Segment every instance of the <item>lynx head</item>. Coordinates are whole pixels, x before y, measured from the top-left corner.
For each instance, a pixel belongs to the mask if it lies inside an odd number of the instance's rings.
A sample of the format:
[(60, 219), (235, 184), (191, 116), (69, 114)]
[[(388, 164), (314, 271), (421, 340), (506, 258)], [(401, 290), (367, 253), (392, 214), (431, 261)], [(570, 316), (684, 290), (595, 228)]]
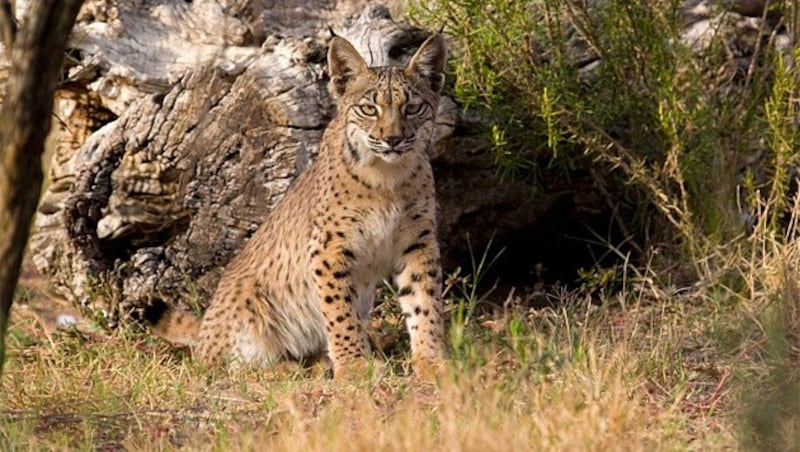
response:
[(330, 89), (337, 101), (339, 114), (344, 116), (348, 154), (359, 164), (369, 164), (379, 159), (388, 163), (397, 162), (414, 153), (426, 152), (434, 130), (434, 120), (444, 82), (444, 71), (446, 56), (444, 40), (441, 35), (435, 34), (426, 40), (404, 68), (387, 67), (370, 68), (351, 44), (342, 38), (335, 37), (331, 43), (328, 55), (329, 70), (331, 79)]

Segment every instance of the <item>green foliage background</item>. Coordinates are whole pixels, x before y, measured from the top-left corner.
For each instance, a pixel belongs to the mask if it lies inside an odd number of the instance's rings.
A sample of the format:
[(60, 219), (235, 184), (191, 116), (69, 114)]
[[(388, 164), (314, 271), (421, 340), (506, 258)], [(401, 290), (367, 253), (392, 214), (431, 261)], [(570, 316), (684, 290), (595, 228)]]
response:
[[(731, 55), (729, 37), (719, 32), (706, 49), (698, 53), (682, 38), (681, 0), (610, 1), (546, 0), (456, 0), (416, 3), (411, 6), (411, 16), (431, 28), (443, 27), (457, 42), (453, 93), (465, 108), (479, 109), (494, 124), (485, 131), (492, 144), (500, 177), (538, 178), (545, 170), (569, 176), (577, 171), (594, 170), (628, 188), (620, 191), (618, 201), (640, 206), (639, 216), (630, 225), (634, 231), (647, 225), (637, 221), (658, 210), (685, 251), (697, 258), (710, 248), (740, 236), (746, 227), (742, 212), (767, 197), (774, 206), (769, 212), (774, 229), (789, 185), (784, 169), (797, 163), (796, 103), (798, 70), (783, 63), (789, 58), (772, 50), (770, 30), (764, 29), (749, 66), (742, 69)], [(744, 162), (763, 150), (769, 154), (766, 166), (775, 172), (767, 187), (765, 178), (743, 176)]]

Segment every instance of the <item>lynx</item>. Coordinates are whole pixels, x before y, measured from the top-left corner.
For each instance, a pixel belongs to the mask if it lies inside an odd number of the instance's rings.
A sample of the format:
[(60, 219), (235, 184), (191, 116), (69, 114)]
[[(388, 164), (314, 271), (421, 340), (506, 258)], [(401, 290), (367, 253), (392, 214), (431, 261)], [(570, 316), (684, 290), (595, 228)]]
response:
[(414, 373), (426, 374), (440, 367), (444, 352), (440, 256), (438, 248), (434, 181), (429, 156), (437, 108), (444, 81), (446, 54), (444, 39), (437, 33), (424, 42), (405, 67), (370, 67), (347, 40), (334, 36), (328, 52), (330, 91), (336, 100), (337, 114), (323, 134), (318, 157), (299, 177), (249, 241), (227, 267), (205, 315), (200, 321), (187, 313), (175, 312), (162, 318), (155, 329), (166, 337), (175, 336), (169, 329), (181, 328), (190, 339), (196, 358), (208, 364), (230, 359), (263, 367), (280, 358), (302, 359), (327, 353), (333, 366), (334, 379), (362, 372), (370, 351), (366, 332), (377, 283), (392, 276), (410, 337)]

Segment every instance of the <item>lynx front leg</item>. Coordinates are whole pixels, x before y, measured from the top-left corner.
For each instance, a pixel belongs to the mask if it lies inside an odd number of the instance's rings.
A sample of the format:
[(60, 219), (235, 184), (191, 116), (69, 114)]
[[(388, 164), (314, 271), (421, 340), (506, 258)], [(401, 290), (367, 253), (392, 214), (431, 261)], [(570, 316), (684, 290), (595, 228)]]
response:
[(442, 364), (445, 346), (444, 341), (444, 327), (442, 317), (441, 282), (441, 269), (438, 246), (433, 232), (435, 225), (420, 230), (415, 241), (402, 250), (400, 261), (400, 271), (396, 278), (398, 290), (397, 295), (402, 308), (410, 338), (414, 371), (423, 377), (438, 371)]
[(356, 305), (360, 295), (352, 277), (353, 252), (340, 243), (335, 243), (329, 236), (311, 250), (313, 271), (326, 328), (328, 353), (333, 365), (334, 377), (338, 379), (362, 374), (367, 364), (366, 358), (369, 354), (368, 341), (357, 312)]

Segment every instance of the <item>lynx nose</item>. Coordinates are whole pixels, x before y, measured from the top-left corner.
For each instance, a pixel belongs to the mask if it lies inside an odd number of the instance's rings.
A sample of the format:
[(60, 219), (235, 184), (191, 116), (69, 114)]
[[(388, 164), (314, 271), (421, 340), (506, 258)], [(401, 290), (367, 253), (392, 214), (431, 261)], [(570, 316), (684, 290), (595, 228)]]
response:
[(385, 137), (383, 140), (386, 144), (392, 148), (396, 147), (397, 146), (403, 141), (403, 137), (401, 136), (388, 136), (390, 137)]

